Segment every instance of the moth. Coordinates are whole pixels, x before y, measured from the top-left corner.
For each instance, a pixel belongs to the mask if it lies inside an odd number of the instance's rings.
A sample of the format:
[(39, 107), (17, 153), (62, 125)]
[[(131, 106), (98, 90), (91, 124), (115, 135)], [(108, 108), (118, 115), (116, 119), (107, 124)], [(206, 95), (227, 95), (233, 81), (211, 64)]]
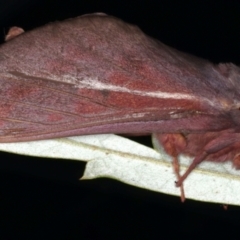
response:
[[(51, 23), (37, 29), (24, 33), (20, 30), (19, 35), (9, 34), (8, 41), (0, 46), (0, 142), (16, 142), (55, 138), (79, 135), (108, 133), (142, 135), (152, 134), (163, 146), (166, 152), (172, 156), (177, 179), (176, 185), (182, 188), (182, 199), (184, 201), (183, 182), (195, 167), (204, 160), (221, 162), (230, 160), (236, 168), (240, 168), (240, 68), (232, 63), (216, 64), (178, 51), (146, 35), (137, 27), (111, 16), (99, 13), (82, 16), (60, 22)], [(183, 176), (179, 174), (178, 158), (181, 153), (195, 158)]]

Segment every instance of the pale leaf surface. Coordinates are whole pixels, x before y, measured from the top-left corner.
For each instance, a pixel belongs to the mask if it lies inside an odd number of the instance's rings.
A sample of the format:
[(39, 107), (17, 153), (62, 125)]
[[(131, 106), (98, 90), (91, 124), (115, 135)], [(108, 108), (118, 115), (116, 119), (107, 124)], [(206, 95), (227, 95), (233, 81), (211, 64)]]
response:
[[(168, 194), (179, 196), (180, 194), (179, 188), (176, 188), (174, 182), (176, 178), (173, 172), (171, 162), (171, 158), (162, 151), (161, 147), (154, 144), (162, 153), (159, 153), (152, 149), (122, 137), (110, 134), (95, 135), (49, 140), (18, 143), (0, 143), (0, 150), (10, 152), (41, 157), (69, 159), (79, 160), (88, 162), (82, 179), (91, 179), (101, 177), (109, 177), (139, 187)], [(184, 182), (185, 193), (187, 199), (191, 199), (226, 204), (240, 205), (240, 171), (234, 170), (229, 162), (224, 164), (205, 162), (193, 172)], [(181, 156), (181, 170), (184, 171), (189, 164), (190, 159)]]

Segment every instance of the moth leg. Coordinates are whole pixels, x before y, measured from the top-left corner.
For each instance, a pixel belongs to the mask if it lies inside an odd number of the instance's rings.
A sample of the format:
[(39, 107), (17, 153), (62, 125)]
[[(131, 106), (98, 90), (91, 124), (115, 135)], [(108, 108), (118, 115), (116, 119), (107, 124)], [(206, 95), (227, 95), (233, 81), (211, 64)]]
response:
[(233, 165), (236, 169), (240, 169), (240, 154), (238, 154), (234, 157), (233, 161)]
[[(194, 142), (195, 146), (196, 144), (200, 147), (198, 149), (194, 149), (192, 143), (191, 139), (196, 138), (197, 134), (191, 134), (186, 136), (188, 143), (186, 148), (183, 153), (192, 156), (196, 156), (192, 162), (186, 172), (181, 176), (176, 185), (179, 187), (195, 167), (205, 160), (217, 162), (222, 162), (232, 160), (235, 167), (238, 168), (240, 167), (240, 134), (228, 131), (223, 131), (221, 132), (217, 132), (197, 135), (201, 138), (198, 138), (197, 142)], [(189, 150), (197, 151), (195, 153)]]
[[(181, 134), (154, 134), (155, 139), (156, 138), (158, 142), (162, 144), (167, 154), (171, 155), (173, 157), (173, 161), (172, 163), (175, 175), (176, 175), (178, 182), (177, 180), (177, 184), (182, 178), (180, 174), (180, 169), (179, 165), (178, 156), (185, 148), (187, 143), (183, 135)], [(179, 185), (181, 194), (181, 201), (184, 202), (185, 200), (185, 196), (183, 184), (181, 182), (181, 185)]]
[(181, 187), (183, 183), (183, 182), (191, 172), (195, 169), (197, 165), (201, 163), (201, 162), (205, 160), (205, 159), (208, 155), (208, 153), (207, 152), (203, 152), (203, 153), (195, 157), (193, 161), (190, 165), (187, 170), (178, 180), (176, 184), (177, 187)]
[[(181, 179), (180, 170), (179, 166), (179, 162), (177, 157), (174, 157), (173, 159), (173, 163), (172, 163), (175, 174), (177, 178), (177, 184)], [(185, 200), (185, 196), (183, 182), (180, 186), (181, 202), (184, 202)]]

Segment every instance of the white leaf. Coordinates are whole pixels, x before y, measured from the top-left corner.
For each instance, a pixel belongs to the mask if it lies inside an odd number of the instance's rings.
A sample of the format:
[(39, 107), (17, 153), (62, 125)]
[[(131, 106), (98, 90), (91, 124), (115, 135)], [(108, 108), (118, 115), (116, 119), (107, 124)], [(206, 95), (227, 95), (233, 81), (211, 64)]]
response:
[[(172, 169), (171, 158), (163, 153), (159, 153), (154, 150), (119, 136), (110, 134), (108, 135), (95, 135), (76, 137), (72, 137), (61, 139), (39, 141), (19, 143), (8, 143), (0, 144), (0, 150), (15, 153), (42, 157), (59, 158), (88, 161), (84, 175), (81, 179), (91, 179), (99, 177), (110, 177), (132, 185), (160, 192), (180, 196), (179, 188), (176, 188), (174, 183), (176, 179)], [(230, 163), (219, 164), (219, 163), (204, 162), (201, 166), (191, 173), (184, 183), (185, 194), (187, 199), (191, 199), (228, 204), (240, 205), (240, 171), (233, 170)], [(182, 172), (186, 170), (190, 160), (185, 157), (181, 157)]]

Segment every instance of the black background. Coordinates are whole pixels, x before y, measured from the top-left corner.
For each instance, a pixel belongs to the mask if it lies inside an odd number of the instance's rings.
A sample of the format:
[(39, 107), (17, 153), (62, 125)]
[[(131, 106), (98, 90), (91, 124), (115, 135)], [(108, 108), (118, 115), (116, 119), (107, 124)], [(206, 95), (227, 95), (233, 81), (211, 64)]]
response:
[[(26, 239), (158, 239), (183, 238), (206, 239), (221, 236), (230, 239), (237, 239), (239, 234), (240, 220), (240, 207), (229, 206), (226, 212), (221, 205), (187, 200), (183, 205), (179, 198), (132, 187), (110, 179), (102, 179), (87, 181), (77, 181), (82, 174), (85, 166), (84, 162), (42, 159), (15, 155), (1, 152), (0, 170), (0, 239), (4, 240), (25, 238)], [(0, 36), (2, 42), (10, 26), (20, 26), (27, 31), (52, 21), (73, 17), (87, 13), (102, 12), (118, 17), (126, 21), (137, 25), (146, 33), (175, 48), (210, 60), (216, 63), (221, 62), (229, 62), (240, 63), (240, 1), (120, 1), (89, 1), (65, 0), (61, 1), (47, 0), (9, 0), (0, 2)], [(137, 138), (138, 141), (146, 141), (149, 145), (149, 138)]]

